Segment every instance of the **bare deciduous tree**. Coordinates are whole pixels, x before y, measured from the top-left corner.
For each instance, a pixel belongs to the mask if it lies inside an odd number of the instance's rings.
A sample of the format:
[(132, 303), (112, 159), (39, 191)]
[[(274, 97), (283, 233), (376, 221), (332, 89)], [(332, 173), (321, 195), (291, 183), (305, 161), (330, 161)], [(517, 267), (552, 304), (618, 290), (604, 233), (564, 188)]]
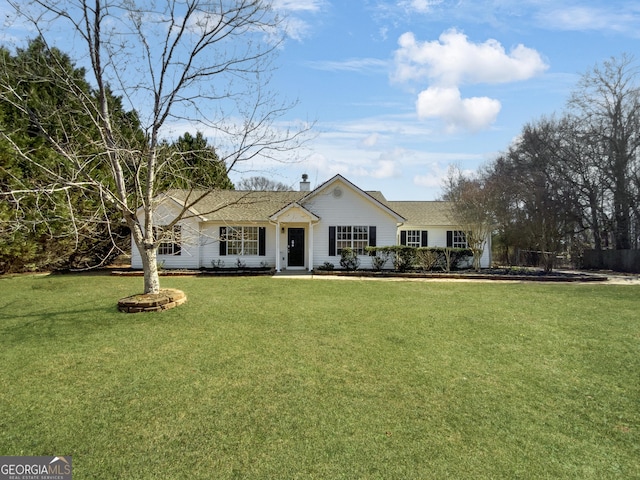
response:
[(476, 271), (481, 269), (481, 258), (486, 247), (487, 242), (491, 235), (494, 221), (491, 206), (491, 201), (486, 183), (480, 179), (468, 178), (457, 168), (453, 167), (449, 171), (446, 181), (444, 199), (452, 202), (451, 215), (454, 222), (459, 225), (466, 237), (467, 243), (473, 254), (473, 264)]
[(578, 201), (574, 174), (567, 169), (566, 153), (561, 135), (562, 131), (554, 121), (542, 120), (537, 123), (526, 125), (517, 141), (512, 144), (507, 153), (501, 156), (491, 165), (487, 167), (483, 180), (490, 188), (492, 201), (491, 205), (502, 241), (508, 247), (535, 252), (540, 255), (545, 271), (553, 270), (556, 256), (566, 250), (575, 235), (581, 228), (581, 215), (582, 207)]
[(272, 191), (289, 191), (293, 189), (281, 182), (275, 181), (263, 176), (256, 176), (243, 179), (236, 185), (239, 190)]
[[(64, 76), (64, 70), (50, 68), (50, 77), (38, 80), (52, 82), (76, 96), (83, 116), (89, 117), (100, 136), (88, 136), (81, 126), (60, 121), (54, 109), (36, 109), (4, 79), (0, 87), (0, 99), (27, 114), (40, 136), (50, 143), (66, 164), (64, 169), (47, 171), (48, 185), (33, 186), (33, 192), (42, 195), (74, 188), (94, 193), (105, 204), (116, 206), (132, 233), (133, 241), (141, 256), (144, 272), (144, 293), (157, 293), (160, 287), (156, 259), (157, 249), (163, 238), (155, 232), (168, 231), (208, 192), (201, 190), (188, 197), (183, 209), (172, 221), (158, 229), (154, 218), (154, 199), (157, 194), (157, 179), (161, 173), (164, 180), (170, 176), (175, 157), (162, 155), (163, 137), (174, 123), (188, 124), (211, 130), (219, 159), (228, 171), (249, 159), (272, 158), (291, 152), (303, 143), (308, 126), (303, 125), (290, 129), (277, 128), (276, 122), (294, 105), (280, 99), (268, 88), (274, 60), (282, 41), (283, 20), (274, 10), (269, 0), (144, 0), (132, 1), (110, 0), (36, 0), (25, 2), (9, 1), (20, 20), (28, 22), (49, 48), (53, 48), (57, 34), (63, 32), (73, 45), (72, 55), (86, 67), (93, 90), (90, 94), (78, 88), (75, 79)], [(136, 112), (144, 133), (143, 139), (123, 134), (112, 107), (114, 95)], [(37, 164), (30, 151), (14, 141), (10, 132), (1, 132), (2, 137), (24, 161)], [(99, 175), (95, 165), (102, 162), (109, 164), (109, 176)]]
[(637, 248), (637, 233), (634, 237), (633, 217), (638, 215), (637, 203), (640, 198), (636, 189), (637, 172), (639, 168), (640, 144), (640, 85), (638, 81), (638, 70), (633, 58), (627, 54), (617, 58), (612, 58), (595, 67), (590, 71), (583, 75), (569, 102), (570, 111), (580, 126), (581, 143), (591, 146), (594, 156), (589, 160), (604, 181), (603, 188), (611, 195), (615, 248), (620, 249)]

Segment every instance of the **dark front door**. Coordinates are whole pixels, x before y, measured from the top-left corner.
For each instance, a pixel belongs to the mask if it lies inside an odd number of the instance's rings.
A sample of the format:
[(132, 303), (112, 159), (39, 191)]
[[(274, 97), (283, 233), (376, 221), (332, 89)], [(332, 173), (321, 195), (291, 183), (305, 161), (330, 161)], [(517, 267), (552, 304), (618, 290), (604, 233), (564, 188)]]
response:
[(304, 228), (288, 228), (288, 267), (303, 267), (304, 265), (305, 250), (304, 243)]

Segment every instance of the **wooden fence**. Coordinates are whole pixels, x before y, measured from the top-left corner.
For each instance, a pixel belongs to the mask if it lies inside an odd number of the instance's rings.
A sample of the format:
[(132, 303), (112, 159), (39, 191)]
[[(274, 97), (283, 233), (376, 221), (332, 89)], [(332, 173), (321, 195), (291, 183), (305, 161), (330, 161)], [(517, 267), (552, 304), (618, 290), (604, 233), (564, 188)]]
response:
[(640, 250), (585, 250), (583, 257), (583, 267), (587, 269), (603, 269), (623, 272), (640, 273)]

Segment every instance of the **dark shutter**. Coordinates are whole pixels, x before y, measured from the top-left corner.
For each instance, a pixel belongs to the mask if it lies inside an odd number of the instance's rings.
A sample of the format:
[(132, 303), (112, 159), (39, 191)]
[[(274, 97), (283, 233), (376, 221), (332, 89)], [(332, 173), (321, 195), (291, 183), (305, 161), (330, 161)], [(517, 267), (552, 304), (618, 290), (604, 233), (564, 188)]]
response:
[(427, 247), (428, 245), (428, 231), (424, 230), (422, 231), (421, 232), (421, 247)]
[(447, 231), (447, 247), (453, 247), (453, 231)]
[(266, 254), (266, 231), (265, 227), (259, 227), (259, 256), (265, 256)]
[[(369, 226), (369, 246), (374, 247), (378, 246), (377, 245), (377, 231), (376, 226)], [(371, 256), (375, 256), (376, 252), (374, 251), (370, 251), (369, 254)]]
[(329, 256), (335, 256), (336, 254), (336, 227), (334, 226), (330, 226), (329, 229)]
[(407, 231), (404, 231), (404, 230), (400, 232), (400, 245), (405, 245), (406, 247), (407, 241)]
[(227, 252), (227, 243), (222, 239), (225, 239), (226, 235), (226, 227), (220, 227), (219, 238), (219, 255), (221, 256), (225, 256)]
[(181, 226), (179, 225), (175, 225), (174, 228), (174, 236), (173, 240), (174, 244), (174, 250), (173, 254), (176, 255), (181, 255), (181, 245), (182, 241), (181, 230)]

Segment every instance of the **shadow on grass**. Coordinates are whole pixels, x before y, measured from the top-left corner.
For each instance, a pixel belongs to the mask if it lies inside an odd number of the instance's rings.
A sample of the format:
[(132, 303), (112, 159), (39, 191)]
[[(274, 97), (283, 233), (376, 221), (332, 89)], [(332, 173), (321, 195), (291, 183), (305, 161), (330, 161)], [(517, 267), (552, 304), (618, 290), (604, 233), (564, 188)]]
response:
[[(25, 305), (25, 299), (17, 299), (4, 303), (0, 307), (0, 334), (8, 343), (21, 342), (45, 338), (49, 339), (76, 338), (92, 334), (103, 329), (110, 329), (118, 326), (151, 319), (152, 315), (136, 315), (119, 312), (117, 306), (117, 298), (108, 297), (98, 302), (93, 299), (71, 302), (63, 297), (58, 303), (43, 302), (42, 307), (38, 305), (37, 295), (33, 296), (31, 305)], [(156, 316), (154, 321), (160, 320), (160, 316)]]

